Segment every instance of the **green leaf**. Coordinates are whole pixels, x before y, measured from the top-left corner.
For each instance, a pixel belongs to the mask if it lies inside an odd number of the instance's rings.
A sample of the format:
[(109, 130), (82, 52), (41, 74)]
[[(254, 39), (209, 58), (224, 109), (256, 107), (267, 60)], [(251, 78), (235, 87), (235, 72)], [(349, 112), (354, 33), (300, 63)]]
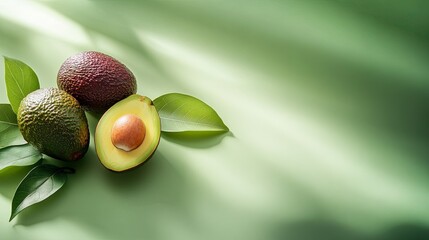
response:
[(161, 118), (161, 130), (164, 132), (175, 132), (198, 131), (219, 131), (224, 132), (229, 130), (215, 110), (200, 100), (194, 97), (188, 95), (176, 93), (170, 93), (165, 95), (161, 96), (154, 100), (154, 104)]
[(17, 122), (17, 118), (15, 114), (12, 110), (11, 105), (7, 104), (0, 104), (0, 149), (4, 148), (5, 147), (16, 145), (21, 145), (26, 143), (26, 142), (22, 136), (18, 128)]
[(5, 78), (8, 98), (14, 112), (17, 113), (18, 108), (21, 101), (27, 94), (35, 90), (39, 89), (40, 85), (39, 84), (38, 78), (34, 71), (27, 65), (21, 61), (6, 57), (4, 57), (5, 69)]
[(43, 164), (33, 168), (24, 178), (19, 185), (16, 191), (12, 201), (12, 209), (11, 216), (9, 222), (19, 213), (26, 208), (42, 201), (46, 199), (53, 194), (59, 190), (65, 183), (67, 179), (67, 173), (74, 173), (74, 169), (68, 168), (59, 167), (52, 165), (47, 164)]
[(2, 126), (0, 123), (0, 149), (11, 146), (21, 145), (26, 143), (26, 142), (22, 136), (20, 131), (19, 131), (18, 127), (10, 126)]
[(17, 125), (17, 117), (15, 113), (13, 111), (10, 104), (0, 104), (0, 123), (2, 123), (12, 125)]
[(38, 162), (42, 158), (42, 154), (34, 148), (29, 144), (18, 146), (13, 146), (1, 149), (0, 150), (0, 171), (8, 167), (15, 166), (29, 166), (34, 164)]

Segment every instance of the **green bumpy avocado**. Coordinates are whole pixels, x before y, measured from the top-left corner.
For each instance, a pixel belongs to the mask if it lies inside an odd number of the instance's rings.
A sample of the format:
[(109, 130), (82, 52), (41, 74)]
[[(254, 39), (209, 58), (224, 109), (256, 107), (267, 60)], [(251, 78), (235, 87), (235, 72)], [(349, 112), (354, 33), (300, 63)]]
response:
[(118, 102), (105, 112), (99, 121), (96, 128), (95, 135), (95, 148), (100, 161), (107, 169), (117, 172), (124, 171), (139, 166), (150, 158), (155, 151), (159, 143), (161, 133), (160, 118), (156, 109), (151, 100), (147, 97), (135, 94)]
[(88, 149), (89, 141), (89, 132), (87, 120), (84, 112), (76, 99), (66, 92), (55, 88), (46, 88), (37, 90), (27, 95), (21, 102), (19, 107), (17, 116), (18, 126), (25, 140), (31, 144), (41, 152), (47, 155), (60, 160), (73, 161), (82, 158)]
[(84, 109), (93, 112), (99, 113), (103, 112), (119, 101), (137, 92), (137, 85), (136, 80), (132, 72), (123, 64), (112, 57), (102, 53), (93, 51), (86, 51), (67, 58), (60, 68), (57, 77), (57, 84), (59, 88), (67, 92), (77, 99)]

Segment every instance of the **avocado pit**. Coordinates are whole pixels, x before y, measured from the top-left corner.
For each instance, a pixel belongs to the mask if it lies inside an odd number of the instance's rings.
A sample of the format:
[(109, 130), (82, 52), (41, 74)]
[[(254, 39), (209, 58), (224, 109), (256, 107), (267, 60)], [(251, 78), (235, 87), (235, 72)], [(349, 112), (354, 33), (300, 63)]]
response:
[(128, 152), (135, 149), (141, 145), (145, 137), (146, 133), (146, 129), (145, 125), (141, 119), (137, 116), (133, 114), (127, 114), (117, 119), (113, 125), (111, 133), (111, 138), (112, 144), (117, 148)]

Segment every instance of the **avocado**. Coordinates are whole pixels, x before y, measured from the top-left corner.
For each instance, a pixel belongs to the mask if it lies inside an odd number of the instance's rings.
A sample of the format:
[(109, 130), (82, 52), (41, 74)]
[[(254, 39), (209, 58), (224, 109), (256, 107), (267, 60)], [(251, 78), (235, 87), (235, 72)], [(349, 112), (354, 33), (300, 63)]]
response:
[(19, 128), (25, 140), (31, 144), (41, 152), (47, 155), (60, 160), (73, 161), (82, 158), (88, 149), (89, 141), (89, 132), (87, 119), (83, 110), (76, 99), (66, 92), (55, 88), (43, 88), (30, 93), (22, 100), (18, 109), (17, 120)]
[(100, 119), (97, 125), (95, 133), (95, 144), (96, 152), (101, 163), (108, 169), (117, 172), (124, 171), (138, 166), (148, 160), (154, 153), (159, 143), (161, 133), (160, 118), (156, 109), (151, 100), (147, 97), (136, 94), (134, 94), (118, 102), (105, 112)]
[(102, 53), (93, 51), (85, 51), (72, 56), (65, 60), (59, 70), (57, 77), (57, 84), (60, 89), (64, 90), (76, 98), (85, 110), (98, 113), (102, 113), (117, 102), (137, 92), (137, 85), (136, 80), (132, 72), (123, 64), (112, 57)]

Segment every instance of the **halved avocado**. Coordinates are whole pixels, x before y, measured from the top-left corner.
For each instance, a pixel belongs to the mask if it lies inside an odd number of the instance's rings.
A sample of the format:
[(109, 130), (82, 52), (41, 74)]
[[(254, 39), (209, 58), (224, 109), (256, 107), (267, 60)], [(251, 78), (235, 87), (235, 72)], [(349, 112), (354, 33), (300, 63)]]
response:
[(151, 100), (147, 97), (135, 94), (120, 101), (107, 110), (98, 122), (95, 133), (95, 142), (96, 152), (101, 162), (107, 169), (118, 172), (124, 171), (135, 167), (147, 161), (154, 153), (159, 143), (161, 133), (160, 118), (156, 109)]

